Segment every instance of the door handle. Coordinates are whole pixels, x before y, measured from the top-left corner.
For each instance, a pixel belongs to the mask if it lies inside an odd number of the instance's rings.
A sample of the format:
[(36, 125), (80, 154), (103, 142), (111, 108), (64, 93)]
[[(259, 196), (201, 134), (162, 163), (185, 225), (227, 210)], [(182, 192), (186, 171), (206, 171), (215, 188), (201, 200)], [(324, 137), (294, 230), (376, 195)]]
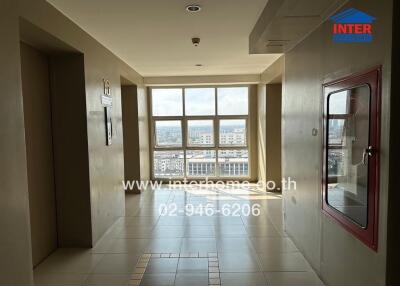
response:
[(363, 165), (367, 165), (368, 159), (368, 157), (372, 157), (375, 153), (375, 149), (371, 146), (368, 146), (368, 147), (364, 149), (363, 153), (362, 160)]

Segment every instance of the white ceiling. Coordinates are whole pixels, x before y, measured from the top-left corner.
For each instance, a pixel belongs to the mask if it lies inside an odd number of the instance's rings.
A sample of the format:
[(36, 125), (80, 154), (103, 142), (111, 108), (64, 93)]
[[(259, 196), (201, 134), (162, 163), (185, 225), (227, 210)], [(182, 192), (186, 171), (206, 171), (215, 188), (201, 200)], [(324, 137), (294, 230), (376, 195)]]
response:
[[(200, 0), (196, 1), (180, 0), (47, 0), (53, 5), (132, 67), (143, 76), (174, 76), (260, 74), (281, 55), (278, 54), (262, 55), (249, 55), (249, 36), (268, 0)], [(195, 14), (186, 12), (185, 6), (194, 2), (202, 6), (202, 10)], [(191, 42), (191, 37), (201, 37), (201, 42), (198, 47), (194, 47)], [(200, 63), (204, 67), (195, 67)]]

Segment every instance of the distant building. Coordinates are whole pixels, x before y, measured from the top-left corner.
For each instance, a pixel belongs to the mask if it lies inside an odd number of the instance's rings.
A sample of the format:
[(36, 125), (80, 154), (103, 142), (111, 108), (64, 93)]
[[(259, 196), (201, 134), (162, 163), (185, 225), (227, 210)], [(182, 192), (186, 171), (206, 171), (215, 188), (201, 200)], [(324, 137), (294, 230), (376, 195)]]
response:
[[(209, 150), (195, 151), (195, 154), (188, 156), (186, 165), (188, 177), (211, 177), (216, 176), (217, 166), (220, 177), (235, 177), (246, 176), (249, 174), (248, 159), (248, 151), (239, 149), (235, 150), (226, 149), (224, 150), (219, 150), (218, 159), (218, 165), (216, 162), (216, 157), (215, 150)], [(156, 177), (182, 177), (185, 173), (184, 155), (178, 155), (174, 156), (169, 153), (163, 155), (159, 155), (154, 158), (154, 172)], [(220, 145), (233, 146), (246, 145), (246, 136), (245, 129), (241, 128), (231, 128), (220, 133)], [(201, 128), (197, 130), (192, 130), (189, 134), (189, 138), (190, 145), (195, 145), (204, 146), (214, 144), (214, 135), (212, 130)], [(168, 132), (162, 132), (162, 138), (168, 142), (173, 142), (177, 140), (174, 134), (169, 128)]]

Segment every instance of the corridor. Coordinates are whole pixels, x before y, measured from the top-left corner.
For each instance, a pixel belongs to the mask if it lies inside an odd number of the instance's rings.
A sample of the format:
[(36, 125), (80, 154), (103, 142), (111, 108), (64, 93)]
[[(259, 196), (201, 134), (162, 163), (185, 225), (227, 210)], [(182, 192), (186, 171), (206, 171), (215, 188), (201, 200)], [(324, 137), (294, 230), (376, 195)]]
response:
[(1, 67), (0, 140), (0, 286), (398, 286), (400, 197), (399, 187), (400, 121), (396, 116), (400, 108), (399, 86), (400, 52), (400, 1), (385, 0), (13, 0), (0, 0)]
[[(319, 286), (323, 285), (290, 239), (285, 234), (282, 223), (281, 195), (259, 191), (255, 185), (237, 186), (190, 186), (170, 188), (168, 186), (146, 192), (141, 195), (126, 194), (126, 216), (119, 219), (92, 250), (66, 249), (59, 249), (34, 270), (36, 286), (79, 286), (83, 285), (104, 286), (120, 286), (137, 285), (148, 286), (175, 285), (180, 286), (189, 285), (193, 286), (214, 285), (239, 286), (249, 285), (256, 286)], [(248, 206), (261, 210), (247, 216)]]

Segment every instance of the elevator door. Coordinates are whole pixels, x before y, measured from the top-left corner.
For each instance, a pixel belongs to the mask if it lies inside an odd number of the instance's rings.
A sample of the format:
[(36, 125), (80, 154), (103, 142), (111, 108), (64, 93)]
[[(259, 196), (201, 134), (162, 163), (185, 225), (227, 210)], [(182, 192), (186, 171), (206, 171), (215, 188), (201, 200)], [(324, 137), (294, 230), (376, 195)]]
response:
[(57, 248), (56, 209), (52, 137), (51, 110), (51, 104), (48, 57), (39, 51), (25, 44), (21, 43), (21, 65), (25, 128), (28, 182), (31, 231), (33, 265), (36, 266), (52, 252)]

